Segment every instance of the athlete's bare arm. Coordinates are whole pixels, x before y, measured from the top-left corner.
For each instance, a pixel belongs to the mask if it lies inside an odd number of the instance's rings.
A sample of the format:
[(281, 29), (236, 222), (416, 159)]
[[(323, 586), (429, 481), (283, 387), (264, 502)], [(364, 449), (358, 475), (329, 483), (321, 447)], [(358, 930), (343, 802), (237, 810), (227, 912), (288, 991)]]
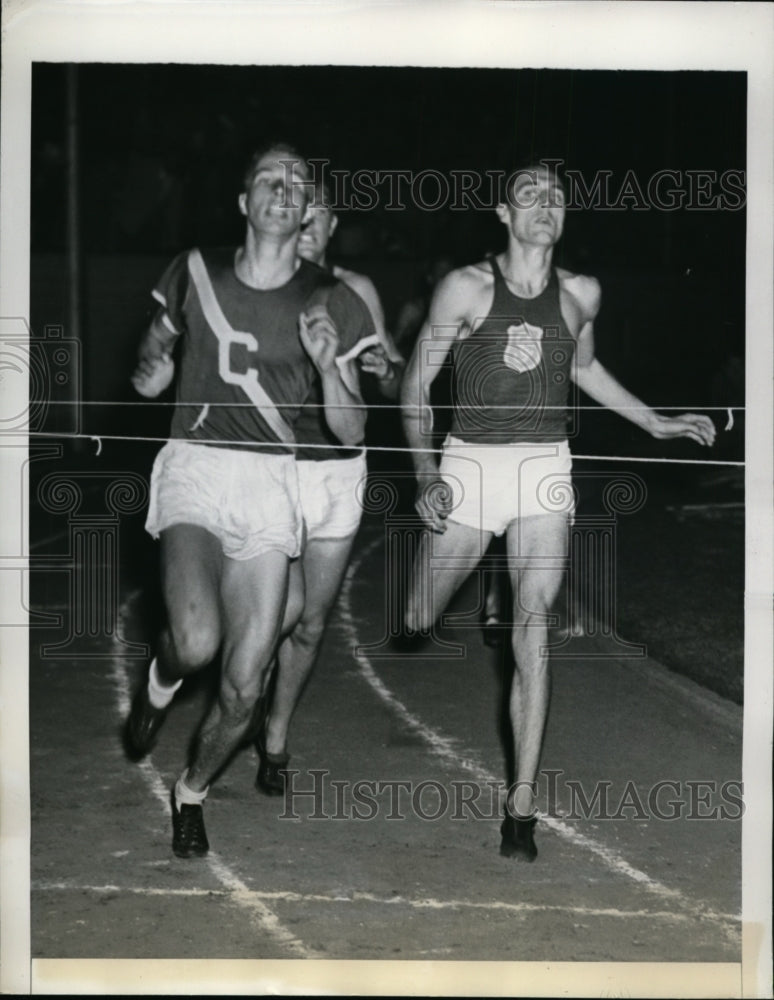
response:
[(573, 334), (577, 336), (577, 347), (572, 376), (577, 385), (595, 401), (619, 414), (658, 439), (688, 437), (700, 444), (710, 446), (715, 442), (715, 427), (707, 416), (691, 413), (668, 417), (659, 414), (627, 390), (595, 357), (593, 325), (601, 303), (601, 290), (597, 280), (590, 277), (559, 271), (563, 315)]
[(174, 376), (174, 363), (171, 357), (172, 348), (179, 335), (172, 325), (164, 309), (159, 309), (140, 343), (137, 366), (131, 377), (131, 383), (137, 392), (147, 398), (155, 398), (169, 386)]
[[(437, 284), (427, 318), (420, 332), (403, 380), (401, 399), (404, 431), (410, 447), (418, 485), (416, 507), (424, 523), (435, 531), (444, 531), (450, 497), (439, 477), (437, 457), (432, 453), (432, 412), (430, 404), (431, 387), (455, 341), (467, 335), (476, 317), (485, 315), (488, 310), (487, 295), (491, 299), (492, 276), (480, 266), (472, 266), (452, 271)], [(439, 503), (443, 496), (446, 504)]]

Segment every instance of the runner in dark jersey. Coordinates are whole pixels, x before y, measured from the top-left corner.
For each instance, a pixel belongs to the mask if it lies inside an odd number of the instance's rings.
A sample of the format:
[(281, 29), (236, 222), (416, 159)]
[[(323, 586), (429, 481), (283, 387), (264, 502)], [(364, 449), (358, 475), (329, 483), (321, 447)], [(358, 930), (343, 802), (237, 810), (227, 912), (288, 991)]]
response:
[(359, 299), (325, 272), (297, 259), (297, 243), (307, 203), (307, 165), (292, 148), (274, 145), (254, 156), (238, 205), (247, 222), (244, 246), (224, 252), (190, 252), (175, 259), (154, 292), (161, 307), (142, 343), (133, 383), (142, 396), (155, 396), (169, 384), (176, 370), (170, 354), (179, 337), (177, 405), (169, 442), (155, 459), (146, 529), (161, 540), (162, 583), (168, 618), (147, 678), (134, 699), (126, 729), (127, 748), (135, 759), (144, 756), (152, 747), (173, 695), (185, 677), (207, 665), (221, 648), (222, 670), (218, 696), (202, 725), (193, 758), (172, 789), (173, 852), (182, 857), (204, 855), (208, 849), (202, 806), (209, 784), (243, 739), (277, 643), (285, 609), (290, 561), (299, 555), (302, 530), (295, 463), (293, 426), (313, 382), (321, 383), (325, 418), (341, 443), (357, 446), (363, 438), (364, 420), (354, 361), (339, 361), (367, 331), (368, 315)]
[[(689, 437), (701, 445), (711, 445), (716, 431), (708, 417), (691, 414), (664, 418), (624, 389), (594, 356), (593, 325), (601, 297), (597, 280), (552, 267), (552, 250), (562, 234), (565, 213), (563, 189), (554, 168), (540, 163), (513, 174), (496, 214), (507, 230), (508, 248), (496, 257), (452, 272), (439, 285), (404, 379), (402, 398), (406, 436), (413, 449), (418, 486), (416, 507), (426, 527), (413, 572), (406, 613), (408, 631), (428, 631), (466, 577), (477, 566), (493, 536), (505, 533), (514, 602), (512, 640), (515, 668), (509, 704), (516, 778), (507, 798), (500, 852), (533, 861), (536, 856), (534, 795), (549, 696), (546, 617), (561, 585), (572, 505), (570, 452), (566, 438), (568, 394), (571, 383), (657, 438)], [(428, 447), (431, 439), (430, 387), (450, 351), (455, 367), (454, 422), (439, 465)]]
[[(181, 357), (176, 392), (178, 402), (171, 425), (171, 437), (275, 453), (295, 453), (295, 447), (278, 448), (278, 437), (251, 397), (251, 384), (256, 380), (274, 402), (284, 420), (294, 429), (312, 386), (319, 390), (317, 401), (322, 408), (321, 382), (298, 335), (298, 317), (312, 301), (324, 295), (326, 307), (339, 332), (338, 354), (349, 352), (358, 339), (370, 334), (370, 316), (347, 287), (322, 270), (302, 260), (290, 280), (277, 288), (253, 289), (240, 280), (234, 269), (236, 248), (202, 251), (202, 261), (232, 331), (259, 331), (260, 339), (249, 333), (229, 333), (227, 343), (213, 334), (203, 313), (198, 290), (189, 267), (189, 251), (175, 258), (152, 292), (162, 307), (165, 318), (177, 331), (189, 333), (181, 342)], [(316, 415), (328, 434), (332, 434), (321, 409)], [(198, 402), (205, 400), (209, 403), (206, 413)]]
[[(316, 379), (295, 428), (298, 445), (296, 453), (301, 510), (305, 528), (302, 558), (292, 564), (288, 604), (292, 618), (299, 603), (304, 608), (298, 623), (281, 643), (270, 701), (255, 744), (261, 759), (255, 785), (267, 795), (284, 793), (284, 769), (288, 766), (287, 737), (291, 719), (313, 667), (331, 609), (342, 580), (362, 513), (360, 494), (367, 473), (364, 449), (345, 449), (331, 431), (320, 409), (321, 384)], [(329, 193), (322, 183), (305, 221), (299, 243), (299, 254), (346, 284), (367, 305), (377, 342), (357, 356), (361, 370), (373, 374), (384, 396), (397, 398), (404, 361), (386, 330), (383, 311), (376, 288), (366, 276), (327, 263), (327, 249), (337, 225), (337, 218), (330, 208)]]

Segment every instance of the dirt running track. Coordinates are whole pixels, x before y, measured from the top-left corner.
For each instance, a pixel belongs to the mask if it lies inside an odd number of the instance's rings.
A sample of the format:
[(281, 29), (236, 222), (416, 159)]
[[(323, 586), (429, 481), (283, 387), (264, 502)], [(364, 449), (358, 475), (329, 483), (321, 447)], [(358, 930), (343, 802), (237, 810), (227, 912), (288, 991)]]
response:
[[(366, 521), (317, 666), (291, 732), (294, 791), (318, 791), (286, 802), (260, 796), (252, 786), (257, 762), (252, 748), (236, 758), (211, 792), (205, 811), (212, 852), (206, 860), (178, 860), (171, 853), (168, 793), (211, 694), (206, 678), (181, 690), (151, 757), (138, 766), (124, 759), (119, 728), (146, 661), (121, 656), (117, 642), (104, 659), (59, 660), (34, 656), (42, 641), (56, 641), (55, 631), (33, 633), (30, 673), (32, 826), (32, 959), (485, 960), (492, 962), (739, 963), (741, 955), (740, 793), (742, 710), (646, 659), (626, 659), (610, 638), (577, 638), (554, 663), (552, 704), (544, 751), (538, 860), (532, 866), (500, 857), (498, 787), (508, 776), (499, 730), (502, 655), (484, 646), (478, 629), (446, 628), (443, 640), (466, 643), (465, 657), (396, 654), (394, 646), (376, 647), (384, 634), (384, 551), (379, 524)], [(150, 641), (148, 591), (130, 580), (122, 582), (123, 638)], [(517, 994), (525, 987), (504, 968), (482, 992)], [(52, 577), (45, 590), (50, 610), (68, 597)], [(477, 595), (468, 586), (455, 607), (473, 609)], [(152, 981), (129, 978), (136, 991), (152, 989)], [(352, 972), (352, 990), (365, 993), (365, 981)], [(249, 991), (263, 992), (260, 976)], [(646, 972), (641, 993), (650, 994)]]

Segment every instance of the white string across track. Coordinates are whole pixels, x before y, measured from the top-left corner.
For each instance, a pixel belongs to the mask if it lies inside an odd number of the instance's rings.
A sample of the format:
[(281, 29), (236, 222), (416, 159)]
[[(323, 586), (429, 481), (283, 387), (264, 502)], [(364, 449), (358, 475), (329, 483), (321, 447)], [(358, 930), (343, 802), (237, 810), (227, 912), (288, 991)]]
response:
[[(254, 408), (253, 402), (193, 402), (145, 400), (81, 400), (76, 402), (65, 400), (46, 400), (46, 405), (154, 408), (158, 407), (215, 408)], [(743, 467), (745, 462), (731, 460), (675, 458), (655, 456), (595, 455), (573, 453), (573, 460)], [(29, 431), (27, 436), (78, 440), (87, 439), (97, 443), (97, 457), (102, 453), (102, 441), (139, 442), (164, 444), (176, 438), (154, 436), (82, 433), (50, 431)], [(277, 448), (285, 452), (293, 448), (353, 451), (358, 447), (347, 445), (240, 441), (184, 438), (210, 446), (237, 447), (248, 447), (259, 443), (262, 449)], [(741, 405), (693, 406), (668, 406), (656, 405), (655, 407), (635, 406), (621, 408), (634, 410), (643, 409), (715, 412), (727, 412), (727, 421), (723, 431), (730, 431), (734, 425), (733, 411), (742, 412), (747, 408)], [(414, 453), (439, 453), (439, 448), (416, 448), (405, 446), (367, 445), (367, 451), (409, 454)], [(401, 403), (376, 404), (347, 404), (349, 409), (389, 410), (402, 410)], [(278, 404), (276, 409), (322, 409), (325, 404)], [(612, 412), (608, 408), (597, 405), (578, 405), (571, 409), (604, 413)], [(437, 410), (454, 409), (450, 404), (432, 407)], [(542, 409), (566, 409), (562, 407), (546, 406)], [(523, 409), (505, 406), (497, 409)]]
[[(259, 444), (262, 449), (273, 448), (286, 452), (291, 448), (314, 449), (351, 451), (358, 450), (359, 446), (324, 444), (301, 444), (290, 445), (274, 442), (256, 442), (227, 440), (175, 439), (167, 437), (106, 434), (29, 431), (28, 437), (58, 438), (76, 440), (90, 440), (97, 443), (97, 456), (101, 454), (103, 441), (137, 442), (165, 444), (172, 440), (186, 440), (207, 446), (238, 447), (249, 448), (252, 443)], [(608, 455), (588, 455), (572, 453), (573, 460), (694, 465), (744, 467), (744, 461), (636, 456)], [(408, 453), (440, 453), (438, 448), (415, 448), (409, 447), (368, 445), (367, 450), (371, 452)]]

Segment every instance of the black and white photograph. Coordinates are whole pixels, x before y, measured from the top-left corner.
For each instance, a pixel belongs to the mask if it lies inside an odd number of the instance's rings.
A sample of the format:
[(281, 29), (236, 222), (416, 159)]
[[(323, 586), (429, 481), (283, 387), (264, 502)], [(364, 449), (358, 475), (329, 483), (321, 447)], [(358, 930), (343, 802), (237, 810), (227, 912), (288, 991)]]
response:
[(6, 993), (771, 996), (772, 450), (772, 5), (436, 3), (61, 5), (8, 4), (3, 12), (0, 432), (3, 496), (0, 708), (2, 712), (2, 991)]

